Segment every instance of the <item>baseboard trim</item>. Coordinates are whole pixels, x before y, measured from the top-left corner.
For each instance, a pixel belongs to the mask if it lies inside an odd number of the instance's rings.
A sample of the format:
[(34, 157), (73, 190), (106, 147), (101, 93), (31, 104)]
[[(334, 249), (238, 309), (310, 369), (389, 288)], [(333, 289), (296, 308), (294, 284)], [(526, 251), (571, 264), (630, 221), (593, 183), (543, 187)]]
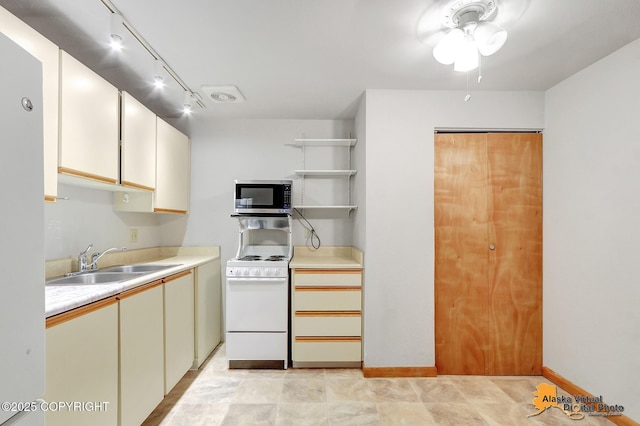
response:
[(367, 367), (363, 366), (363, 373), (364, 377), (369, 378), (406, 377), (437, 377), (437, 369), (435, 366), (419, 367)]
[[(544, 366), (542, 368), (542, 375), (559, 387), (570, 393), (572, 395), (580, 395), (593, 397), (595, 396), (582, 388), (576, 385), (548, 367)], [(640, 426), (640, 423), (639, 423), (624, 415), (619, 416), (607, 416), (606, 419), (617, 425), (624, 426)]]

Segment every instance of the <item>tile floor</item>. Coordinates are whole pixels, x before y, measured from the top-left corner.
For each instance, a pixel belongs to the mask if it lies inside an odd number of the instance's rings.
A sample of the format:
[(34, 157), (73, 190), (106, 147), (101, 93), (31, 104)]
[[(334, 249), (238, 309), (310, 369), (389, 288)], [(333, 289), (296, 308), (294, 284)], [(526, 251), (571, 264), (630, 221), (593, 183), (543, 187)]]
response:
[(549, 409), (535, 417), (526, 417), (536, 411), (532, 403), (534, 388), (541, 383), (553, 384), (542, 377), (439, 376), (435, 378), (364, 378), (360, 369), (228, 370), (224, 346), (222, 344), (198, 371), (189, 371), (146, 420), (144, 425), (176, 425), (180, 426), (213, 425), (253, 426), (258, 425), (457, 425), (614, 425), (603, 418), (586, 416), (582, 421), (571, 420), (558, 409)]

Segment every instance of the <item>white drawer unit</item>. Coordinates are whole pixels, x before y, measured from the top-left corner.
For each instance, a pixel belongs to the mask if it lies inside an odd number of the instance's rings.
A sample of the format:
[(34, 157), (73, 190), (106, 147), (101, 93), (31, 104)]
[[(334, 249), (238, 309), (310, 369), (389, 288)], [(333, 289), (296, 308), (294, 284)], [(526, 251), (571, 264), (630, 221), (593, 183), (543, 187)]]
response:
[(312, 269), (297, 269), (293, 272), (295, 273), (295, 286), (330, 287), (360, 287), (362, 274), (360, 269), (352, 270), (334, 270)]
[(292, 359), (294, 367), (360, 367), (362, 359), (362, 347), (361, 343), (362, 329), (362, 269), (294, 269), (292, 275)]
[(346, 363), (361, 364), (362, 356), (361, 338), (355, 338), (334, 339), (328, 338), (311, 338), (297, 337), (293, 346), (296, 357), (294, 362), (303, 363), (314, 363), (304, 365), (326, 365), (330, 363), (337, 363), (342, 364)]
[(298, 287), (295, 290), (296, 304), (296, 309), (300, 311), (360, 311), (362, 304), (362, 296), (360, 287), (352, 288), (330, 288)]
[(296, 336), (344, 336), (348, 337), (361, 336), (361, 316), (360, 312), (330, 312), (326, 311), (320, 312), (306, 312), (296, 311), (295, 316), (295, 324)]

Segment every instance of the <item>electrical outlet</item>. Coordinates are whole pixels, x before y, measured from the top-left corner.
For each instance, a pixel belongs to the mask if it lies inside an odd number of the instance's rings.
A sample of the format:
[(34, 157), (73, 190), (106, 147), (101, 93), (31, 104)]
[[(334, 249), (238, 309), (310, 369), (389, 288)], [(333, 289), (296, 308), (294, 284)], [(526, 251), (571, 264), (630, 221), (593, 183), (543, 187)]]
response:
[(129, 242), (137, 242), (138, 238), (138, 230), (136, 229), (130, 229), (129, 232)]

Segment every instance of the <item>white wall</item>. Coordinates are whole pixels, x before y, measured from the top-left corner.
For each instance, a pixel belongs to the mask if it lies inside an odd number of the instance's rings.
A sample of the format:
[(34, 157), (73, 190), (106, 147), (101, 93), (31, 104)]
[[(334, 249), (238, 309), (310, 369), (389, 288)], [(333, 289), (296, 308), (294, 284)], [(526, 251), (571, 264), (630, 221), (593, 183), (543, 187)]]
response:
[(433, 164), (433, 136), (435, 127), (482, 128), (542, 128), (544, 123), (544, 94), (537, 92), (476, 92), (467, 104), (463, 100), (465, 92), (367, 90), (366, 95), (366, 221), (365, 242), (366, 276), (364, 302), (364, 363), (365, 367), (435, 366), (434, 339), (434, 277)]
[(366, 94), (363, 94), (354, 122), (355, 130), (355, 135), (358, 140), (356, 145), (353, 150), (353, 167), (357, 170), (357, 174), (353, 177), (353, 189), (352, 198), (353, 204), (358, 206), (357, 214), (354, 215), (353, 230), (353, 245), (360, 250), (364, 250), (365, 244), (366, 216), (365, 191), (366, 185)]
[(604, 397), (606, 403), (623, 405), (627, 416), (640, 420), (640, 309), (640, 275), (638, 267), (638, 247), (640, 243), (640, 127), (638, 121), (640, 110), (640, 39), (550, 89), (546, 95), (546, 125), (544, 151), (544, 364), (587, 391)]
[[(191, 131), (192, 159), (191, 213), (188, 218), (161, 218), (163, 244), (179, 244), (188, 246), (205, 245), (221, 245), (221, 259), (223, 263), (234, 255), (237, 248), (238, 222), (230, 217), (233, 207), (233, 179), (294, 179), (293, 200), (299, 200), (299, 185), (293, 170), (302, 168), (302, 153), (300, 148), (289, 146), (295, 138), (343, 138), (353, 134), (353, 120), (248, 120), (215, 120), (194, 122)], [(323, 219), (309, 217), (320, 236), (324, 246), (337, 245), (353, 245), (353, 218)], [(294, 244), (303, 246), (306, 242), (304, 231), (296, 218), (294, 222)]]
[[(50, 260), (71, 257), (75, 257), (90, 244), (94, 244), (93, 251), (102, 251), (110, 247), (119, 246), (125, 246), (129, 249), (134, 249), (159, 246), (160, 242), (160, 229), (157, 215), (136, 213), (114, 213), (112, 205), (112, 192), (60, 184), (58, 192), (59, 200), (55, 203), (45, 203), (45, 259)], [(134, 243), (129, 242), (129, 231), (132, 227), (138, 230), (138, 241)], [(60, 199), (65, 197), (69, 199)]]

